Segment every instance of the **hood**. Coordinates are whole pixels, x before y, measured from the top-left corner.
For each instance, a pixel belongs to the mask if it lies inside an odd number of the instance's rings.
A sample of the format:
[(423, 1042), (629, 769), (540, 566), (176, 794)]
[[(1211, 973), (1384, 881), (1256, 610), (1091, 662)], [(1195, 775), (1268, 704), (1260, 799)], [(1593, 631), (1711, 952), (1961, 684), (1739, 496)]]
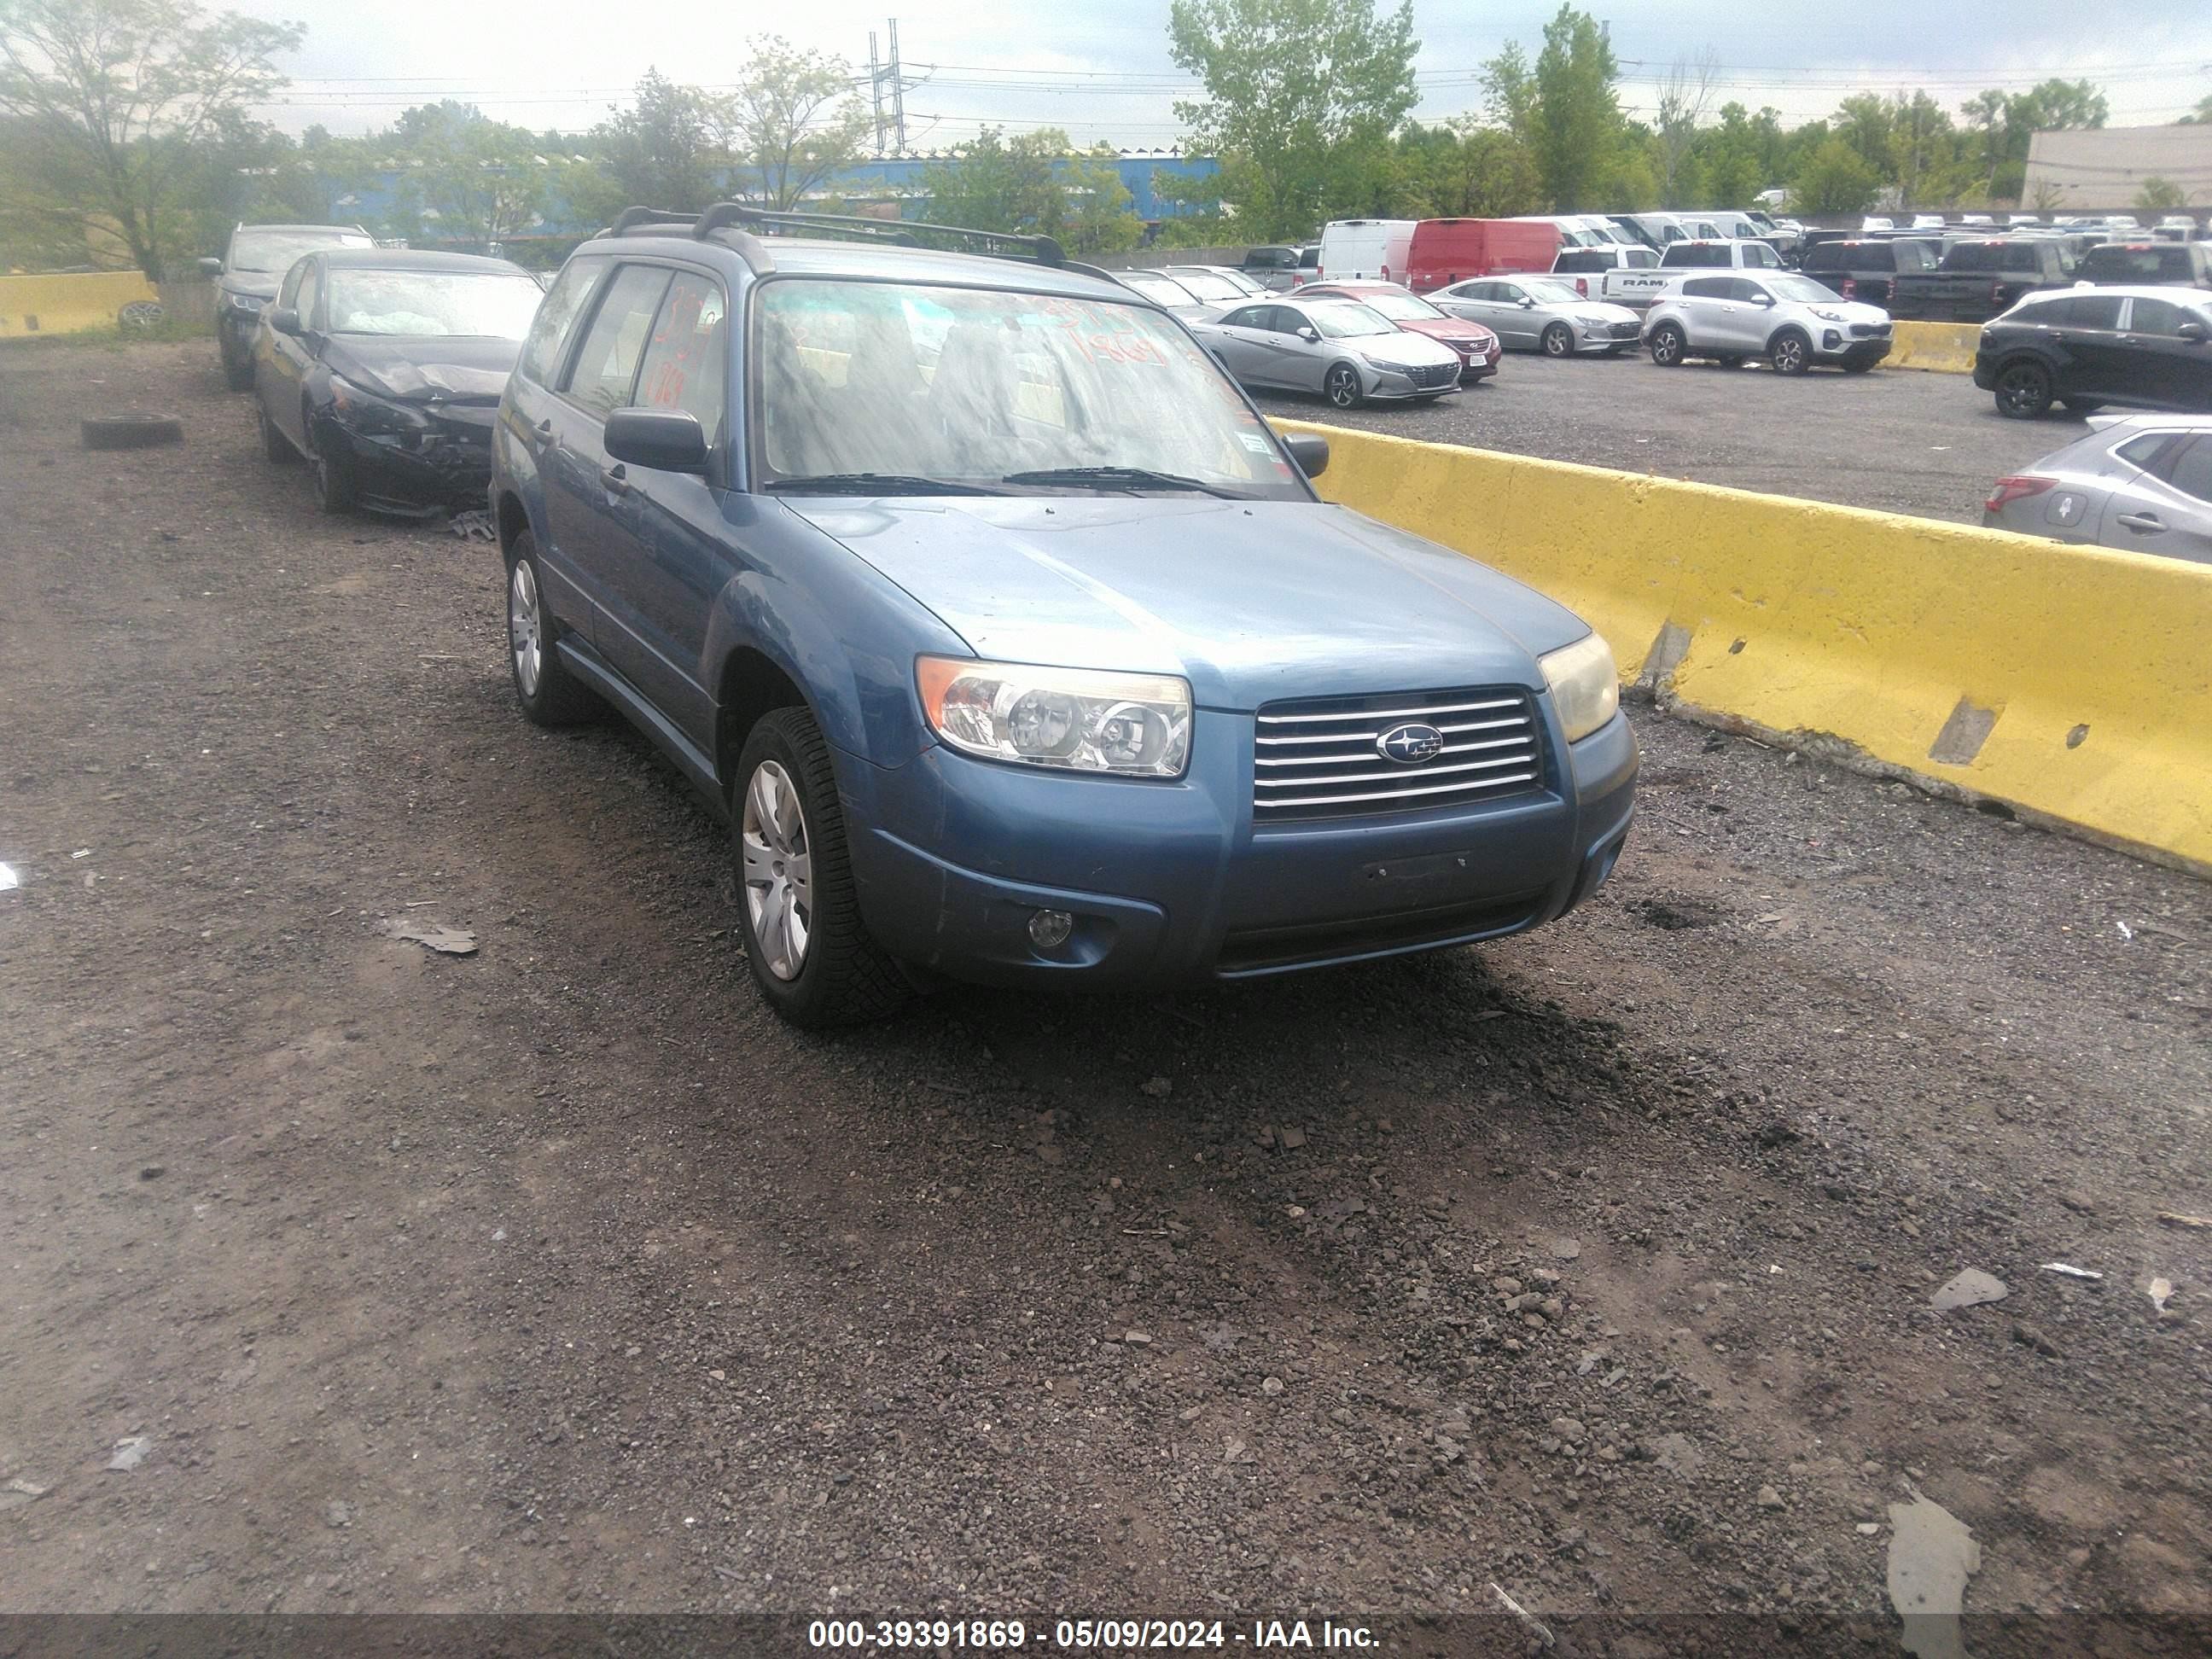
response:
[(1561, 309), (1570, 311), (1577, 317), (1596, 317), (1609, 324), (1641, 321), (1640, 315), (1631, 308), (1613, 302), (1602, 301), (1594, 296), (1585, 301), (1578, 301), (1571, 306), (1561, 306)]
[(520, 342), (466, 337), (421, 337), (364, 335), (330, 336), (323, 360), (331, 370), (368, 392), (399, 401), (497, 403), (520, 354)]
[(1588, 628), (1565, 608), (1471, 559), (1336, 506), (1168, 497), (1056, 497), (783, 501), (783, 507), (836, 540), (935, 613), (982, 658), (1185, 676), (1200, 707), (1246, 712), (1272, 700), (1502, 684), (1540, 687), (1534, 657), (1582, 637)]
[(281, 284), (282, 273), (267, 274), (250, 271), (228, 270), (220, 277), (218, 286), (224, 292), (247, 296), (265, 301), (276, 296)]
[(1389, 335), (1366, 336), (1336, 341), (1326, 341), (1322, 343), (1351, 350), (1374, 360), (1408, 367), (1427, 366), (1441, 362), (1457, 356), (1449, 348), (1422, 332), (1409, 332), (1401, 328)]
[(1495, 337), (1488, 328), (1468, 319), (1447, 316), (1440, 318), (1425, 318), (1404, 320), (1400, 325), (1401, 328), (1432, 338), (1447, 342), (1466, 342), (1485, 346), (1495, 343)]

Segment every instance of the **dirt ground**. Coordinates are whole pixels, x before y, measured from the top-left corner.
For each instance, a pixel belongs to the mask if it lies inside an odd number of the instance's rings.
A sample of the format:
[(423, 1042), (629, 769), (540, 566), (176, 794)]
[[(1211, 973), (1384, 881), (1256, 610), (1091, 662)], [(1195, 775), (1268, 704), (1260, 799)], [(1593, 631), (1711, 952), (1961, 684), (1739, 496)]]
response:
[[(2212, 1212), (2212, 886), (2097, 848), (1640, 711), (1646, 769), (1633, 846), (1601, 899), (1553, 930), (1487, 948), (1213, 994), (1091, 1002), (953, 989), (888, 1027), (823, 1040), (765, 1015), (738, 960), (721, 833), (672, 770), (615, 723), (549, 735), (513, 709), (495, 552), (441, 528), (318, 517), (300, 471), (268, 465), (204, 346), (0, 352), (0, 856), (21, 878), (0, 905), (0, 1611), (770, 1611), (1234, 1616), (1486, 1611), (1493, 1583), (1539, 1616), (1765, 1612), (1792, 1632), (1851, 1613), (1887, 1648), (1887, 1506), (1917, 1488), (1974, 1529), (1976, 1614), (2212, 1613), (2212, 1235), (2157, 1218)], [(183, 447), (111, 456), (78, 447), (78, 415), (137, 405), (184, 415)], [(381, 934), (392, 917), (474, 930), (479, 954), (451, 959)], [(1936, 1287), (1971, 1267), (2006, 1282), (2004, 1301), (1937, 1313)], [(2142, 1629), (2106, 1650), (2183, 1651)]]

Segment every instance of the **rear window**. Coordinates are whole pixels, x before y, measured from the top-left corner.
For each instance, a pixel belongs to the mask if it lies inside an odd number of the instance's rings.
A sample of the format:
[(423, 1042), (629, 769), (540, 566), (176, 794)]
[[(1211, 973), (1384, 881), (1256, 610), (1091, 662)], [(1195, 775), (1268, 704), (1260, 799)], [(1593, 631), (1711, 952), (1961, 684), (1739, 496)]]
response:
[(2185, 246), (2144, 246), (2106, 243), (2090, 249), (2081, 260), (2079, 268), (2084, 275), (2106, 280), (2152, 282), (2168, 279), (2187, 279), (2191, 275), (2190, 251)]
[(1995, 271), (2000, 269), (2000, 259), (2008, 251), (2004, 245), (1990, 243), (1970, 243), (1954, 247), (1942, 260), (1942, 268), (1947, 271), (1966, 272)]
[(1622, 264), (1630, 268), (1644, 269), (1656, 267), (1658, 264), (1658, 255), (1648, 247), (1636, 246), (1626, 250)]
[(1724, 246), (1679, 244), (1668, 250), (1664, 263), (1672, 267), (1727, 267), (1730, 263), (1729, 250)]
[(1555, 263), (1554, 270), (1560, 272), (1573, 273), (1598, 271), (1609, 267), (1613, 262), (1609, 257), (1595, 249), (1571, 249), (1561, 252)]
[(2119, 458), (2141, 469), (2148, 470), (2154, 467), (2163, 453), (2179, 434), (2168, 432), (2157, 432), (2140, 435), (2117, 447), (2113, 453)]

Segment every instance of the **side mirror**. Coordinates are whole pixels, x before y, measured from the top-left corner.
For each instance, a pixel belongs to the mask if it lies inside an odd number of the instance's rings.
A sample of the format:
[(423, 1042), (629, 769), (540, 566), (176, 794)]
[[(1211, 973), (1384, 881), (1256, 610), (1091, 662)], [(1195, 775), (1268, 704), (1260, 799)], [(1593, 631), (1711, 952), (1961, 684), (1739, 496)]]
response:
[(270, 327), (274, 331), (289, 336), (297, 337), (303, 331), (300, 314), (295, 308), (289, 307), (271, 307), (267, 313)]
[(1523, 295), (1517, 302), (1521, 308), (1527, 309), (1534, 309), (1535, 305), (1533, 297)]
[(666, 471), (695, 472), (703, 470), (709, 454), (706, 434), (697, 417), (688, 411), (658, 408), (629, 407), (613, 410), (607, 418), (602, 441), (607, 454), (615, 460)]
[(197, 268), (204, 275), (212, 277), (221, 276), (224, 268), (222, 260), (217, 258), (204, 257), (197, 259)]
[(1308, 343), (1318, 343), (1320, 337), (1316, 329), (1309, 325), (1301, 326), (1296, 331), (1297, 337)]
[(2208, 339), (2208, 331), (2204, 325), (2195, 322), (2183, 322), (2176, 330), (2178, 337), (2193, 343), (2203, 343)]
[(1284, 444), (1291, 459), (1308, 479), (1316, 478), (1326, 471), (1329, 459), (1329, 447), (1327, 439), (1317, 434), (1293, 433), (1284, 435)]
[(1753, 303), (1763, 308), (1771, 308), (1777, 303), (1771, 295), (1762, 291), (1753, 296)]

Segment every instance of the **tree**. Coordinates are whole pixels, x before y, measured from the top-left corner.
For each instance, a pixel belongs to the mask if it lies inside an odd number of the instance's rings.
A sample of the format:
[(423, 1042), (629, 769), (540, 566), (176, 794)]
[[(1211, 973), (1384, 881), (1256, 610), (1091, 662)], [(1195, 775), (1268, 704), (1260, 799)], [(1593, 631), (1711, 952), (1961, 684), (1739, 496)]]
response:
[(771, 208), (793, 208), (835, 173), (859, 159), (871, 118), (853, 92), (853, 77), (844, 60), (815, 51), (795, 49), (779, 36), (757, 40), (737, 87), (717, 107), (730, 156), (750, 170), (757, 192)]
[(1708, 107), (1719, 65), (1717, 53), (1709, 46), (1694, 60), (1677, 59), (1660, 85), (1652, 154), (1662, 205), (1671, 209), (1692, 204), (1682, 187), (1684, 169), (1692, 161), (1698, 130)]
[(1135, 246), (1142, 234), (1142, 223), (1130, 210), (1133, 198), (1121, 183), (1110, 149), (1073, 155), (1066, 131), (1046, 128), (1007, 138), (1000, 128), (985, 128), (956, 161), (929, 169), (930, 217), (937, 222), (977, 229), (1052, 235), (1073, 252), (1115, 252)]
[(2172, 180), (2159, 175), (2148, 175), (2142, 180), (2133, 204), (2136, 207), (2149, 210), (2167, 210), (2179, 209), (2186, 205), (2186, 194), (2179, 185)]
[(1899, 205), (1909, 207), (1927, 200), (1945, 201), (1954, 192), (1955, 153), (1954, 126), (1948, 113), (1923, 90), (1907, 95), (1900, 92), (1890, 106), (1888, 129), (1889, 172), (1899, 187)]
[(1849, 147), (1880, 181), (1889, 179), (1893, 163), (1890, 139), (1892, 109), (1888, 100), (1877, 93), (1855, 94), (1841, 101), (1831, 124), (1836, 137)]
[(1544, 45), (1531, 70), (1517, 43), (1510, 43), (1484, 67), (1484, 82), (1492, 110), (1528, 144), (1544, 195), (1556, 211), (1595, 206), (1621, 165), (1622, 122), (1614, 88), (1619, 68), (1603, 33), (1594, 18), (1565, 4), (1544, 29)]
[(269, 23), (228, 13), (210, 18), (190, 0), (0, 0), (0, 114), (10, 127), (10, 142), (0, 156), (0, 208), (11, 216), (57, 227), (82, 226), (89, 216), (112, 222), (134, 264), (152, 279), (191, 246), (188, 186), (194, 153), (285, 82), (271, 61), (305, 38), (301, 25)]
[(1863, 212), (1872, 203), (1881, 184), (1879, 175), (1850, 143), (1842, 137), (1830, 137), (1803, 164), (1790, 185), (1796, 210), (1813, 215), (1844, 215)]
[(2178, 125), (2212, 125), (2212, 94), (2207, 94), (2197, 104), (2191, 114), (2182, 117)]
[(637, 83), (630, 107), (613, 110), (589, 137), (606, 185), (595, 195), (587, 182), (564, 176), (564, 187), (598, 210), (611, 200), (617, 204), (605, 216), (627, 205), (647, 205), (676, 211), (699, 212), (720, 196), (717, 175), (725, 154), (717, 130), (720, 118), (712, 100), (697, 88), (672, 82), (653, 68)]
[(1389, 137), (1418, 100), (1412, 64), (1417, 50), (1409, 0), (1388, 15), (1378, 13), (1377, 0), (1172, 0), (1170, 21), (1170, 50), (1177, 64), (1202, 78), (1206, 96), (1176, 103), (1176, 113), (1193, 129), (1195, 142), (1224, 159), (1224, 198), (1234, 204), (1249, 235), (1301, 238), (1310, 234), (1338, 200), (1371, 187), (1387, 168)]
[(547, 170), (536, 155), (537, 140), (529, 131), (485, 118), (472, 107), (448, 103), (432, 118), (410, 125), (404, 115), (399, 128), (410, 133), (399, 158), (414, 188), (408, 204), (416, 212), (416, 236), (426, 233), (420, 221), (434, 220), (434, 240), (464, 243), (481, 252), (509, 240), (537, 222), (546, 197)]

